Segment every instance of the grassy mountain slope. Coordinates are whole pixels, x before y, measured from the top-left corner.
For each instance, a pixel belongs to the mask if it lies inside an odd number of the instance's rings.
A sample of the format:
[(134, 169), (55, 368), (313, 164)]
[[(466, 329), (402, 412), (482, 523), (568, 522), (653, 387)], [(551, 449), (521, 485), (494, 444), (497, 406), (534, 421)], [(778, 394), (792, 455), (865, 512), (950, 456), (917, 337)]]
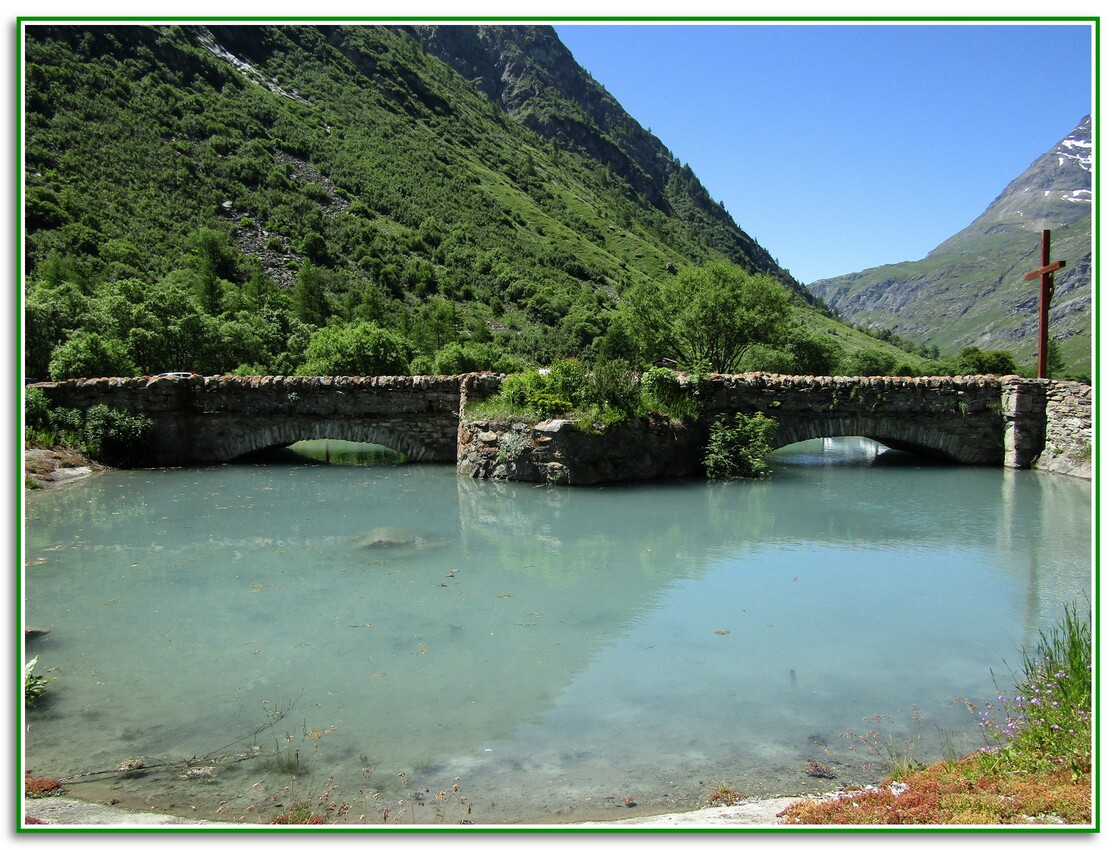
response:
[(1069, 373), (1090, 373), (1092, 353), (1092, 235), (1092, 121), (1088, 115), (1073, 131), (1010, 184), (971, 225), (944, 242), (922, 260), (879, 267), (814, 283), (810, 288), (843, 318), (871, 328), (883, 328), (949, 353), (967, 345), (1010, 351), (1021, 365), (1035, 366), (1037, 345), (1038, 282), (1024, 281), (1024, 274), (1040, 266), (1039, 230), (1052, 230), (1052, 259), (1068, 261), (1066, 268), (1056, 273), (1051, 315), (1051, 336), (1057, 342)]
[[(661, 279), (674, 267), (727, 257), (747, 269), (772, 274), (792, 292), (800, 321), (814, 328), (832, 328), (810, 296), (716, 205), (691, 170), (680, 164), (575, 63), (549, 27), (218, 26), (26, 26), (24, 80), (26, 372), (44, 378), (62, 348), (75, 357), (98, 345), (139, 372), (179, 369), (289, 372), (305, 361), (309, 335), (320, 325), (372, 321), (401, 335), (416, 372), (439, 368), (508, 368), (563, 356), (592, 356), (623, 291)], [(842, 349), (877, 348), (887, 343), (842, 331)], [(470, 357), (442, 357), (454, 346), (469, 348)]]

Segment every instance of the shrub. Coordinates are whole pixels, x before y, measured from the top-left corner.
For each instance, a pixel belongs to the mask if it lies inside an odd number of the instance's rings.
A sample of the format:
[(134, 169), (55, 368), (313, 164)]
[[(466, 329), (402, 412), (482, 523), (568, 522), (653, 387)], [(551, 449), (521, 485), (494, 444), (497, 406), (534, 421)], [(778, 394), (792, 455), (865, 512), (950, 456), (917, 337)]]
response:
[(570, 412), (573, 408), (572, 403), (550, 392), (542, 391), (533, 394), (529, 400), (530, 408), (543, 416), (552, 417), (558, 417)]
[(58, 441), (62, 444), (77, 447), (81, 447), (83, 439), (84, 418), (81, 411), (73, 408), (54, 408), (49, 411), (50, 426), (56, 432)]
[(690, 385), (681, 385), (678, 375), (672, 370), (661, 367), (652, 367), (642, 374), (641, 383), (645, 403), (649, 409), (680, 419), (694, 419), (697, 415), (697, 405), (690, 391)]
[(752, 371), (785, 374), (797, 374), (801, 372), (793, 353), (787, 350), (770, 345), (755, 345), (742, 358), (740, 362), (740, 370), (748, 372)]
[(891, 375), (898, 362), (894, 356), (887, 352), (869, 349), (862, 349), (850, 355), (847, 359), (845, 366), (847, 374), (861, 376), (880, 376)]
[(531, 400), (534, 395), (545, 390), (546, 385), (543, 376), (537, 371), (533, 370), (509, 375), (505, 380), (501, 389), (501, 397), (514, 409), (527, 409), (531, 407)]
[(704, 458), (704, 464), (708, 479), (765, 478), (771, 474), (766, 458), (772, 451), (770, 436), (776, 427), (775, 421), (759, 413), (748, 416), (738, 412), (732, 420), (722, 417), (712, 424)]
[(79, 331), (55, 349), (51, 355), (49, 369), (51, 379), (55, 381), (86, 377), (125, 377), (137, 374), (137, 368), (128, 351), (127, 345), (119, 339), (103, 337), (99, 334), (83, 331)]
[(442, 375), (462, 374), (467, 372), (478, 371), (476, 364), (471, 358), (461, 343), (455, 342), (446, 345), (439, 349), (434, 356), (433, 361), (434, 373)]
[(611, 407), (624, 413), (633, 414), (639, 409), (641, 398), (641, 384), (640, 375), (626, 362), (619, 360), (604, 360), (597, 363), (589, 377), (589, 396), (598, 407)]
[(1009, 352), (1001, 350), (991, 351), (983, 351), (974, 345), (963, 348), (953, 363), (952, 373), (960, 375), (983, 375), (987, 374), (1002, 375), (1018, 373), (1019, 369), (1014, 359)]
[(50, 428), (52, 424), (50, 420), (51, 405), (41, 387), (29, 387), (26, 391), (24, 399), (25, 426), (37, 430), (44, 430)]
[(436, 374), (435, 369), (434, 360), (430, 355), (420, 354), (411, 360), (409, 367), (410, 374), (415, 375), (431, 375)]
[(110, 462), (134, 461), (144, 453), (153, 429), (153, 423), (150, 418), (111, 408), (104, 404), (91, 407), (86, 413), (82, 430), (84, 450), (91, 456)]
[[(600, 360), (592, 370), (576, 359), (565, 359), (555, 362), (549, 369), (518, 372), (507, 377), (494, 404), (485, 406), (492, 410), (549, 417), (570, 416), (587, 422), (613, 423), (638, 414), (645, 408), (641, 377), (627, 362), (620, 360)], [(658, 392), (665, 397), (672, 395), (665, 387), (673, 381), (678, 395), (684, 398), (688, 395), (679, 385), (673, 373), (666, 370), (659, 370), (670, 377), (665, 383), (663, 378), (653, 377), (653, 384), (659, 379)], [(693, 404), (688, 410), (693, 413)]]
[(493, 362), (491, 367), (494, 372), (509, 374), (528, 370), (531, 366), (531, 362), (525, 357), (507, 353), (502, 353)]
[(571, 364), (578, 361), (563, 361), (562, 365), (554, 366), (546, 375), (536, 370), (512, 374), (505, 379), (499, 398), (500, 402), (508, 409), (514, 412), (550, 417), (561, 416), (573, 410), (576, 404), (574, 399), (582, 396), (581, 385), (574, 379), (575, 371)]
[(38, 655), (26, 663), (24, 669), (24, 703), (29, 708), (35, 706), (44, 696), (48, 680), (33, 673), (38, 661)]
[(1074, 606), (1065, 608), (1062, 622), (1042, 636), (1033, 654), (1024, 657), (1024, 674), (1015, 684), (1015, 693), (1012, 697), (1002, 691), (997, 694), (1005, 718), (998, 726), (991, 717), (992, 705), (982, 719), (982, 726), (993, 743), (983, 751), (987, 769), (1006, 771), (1047, 772), (1069, 770), (1076, 778), (1088, 774), (1092, 763), (1092, 720), (1091, 699), (1093, 691), (1092, 637), (1089, 624), (1082, 622)]
[(590, 377), (588, 368), (577, 359), (567, 358), (555, 362), (551, 365), (545, 376), (546, 388), (548, 393), (561, 400), (566, 402), (572, 407), (580, 407), (587, 401), (590, 394), (588, 390)]
[(314, 331), (306, 348), (306, 361), (295, 372), (300, 375), (408, 375), (411, 356), (410, 346), (400, 335), (370, 322), (360, 322), (350, 325), (327, 326)]
[(521, 432), (511, 431), (500, 436), (498, 452), (496, 458), (497, 464), (513, 463), (531, 449), (532, 445), (531, 438)]
[(153, 430), (153, 421), (145, 416), (111, 408), (103, 404), (94, 407), (85, 412), (72, 408), (52, 408), (40, 388), (29, 388), (26, 399), (27, 438), (43, 444), (63, 446), (78, 449), (93, 458), (111, 463), (132, 462), (143, 457)]

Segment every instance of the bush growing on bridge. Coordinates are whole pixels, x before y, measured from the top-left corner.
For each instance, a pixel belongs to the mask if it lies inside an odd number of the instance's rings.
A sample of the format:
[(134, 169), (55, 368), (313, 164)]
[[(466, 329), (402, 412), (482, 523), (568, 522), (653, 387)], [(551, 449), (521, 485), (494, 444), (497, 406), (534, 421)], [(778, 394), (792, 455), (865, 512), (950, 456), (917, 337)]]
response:
[(731, 420), (724, 416), (712, 423), (704, 459), (704, 466), (708, 478), (719, 480), (741, 478), (765, 478), (770, 476), (770, 468), (766, 459), (772, 450), (770, 437), (777, 424), (774, 420), (759, 413), (748, 416), (738, 412)]
[(641, 383), (645, 405), (648, 409), (663, 413), (675, 419), (693, 419), (697, 417), (697, 406), (695, 387), (691, 384), (683, 385), (674, 371), (661, 367), (652, 367), (642, 374)]
[(555, 417), (562, 416), (595, 422), (614, 422), (640, 413), (643, 409), (640, 376), (627, 362), (616, 360), (604, 360), (591, 367), (573, 357), (554, 362), (548, 369), (526, 371), (508, 375), (498, 396), (476, 409), (483, 413)]

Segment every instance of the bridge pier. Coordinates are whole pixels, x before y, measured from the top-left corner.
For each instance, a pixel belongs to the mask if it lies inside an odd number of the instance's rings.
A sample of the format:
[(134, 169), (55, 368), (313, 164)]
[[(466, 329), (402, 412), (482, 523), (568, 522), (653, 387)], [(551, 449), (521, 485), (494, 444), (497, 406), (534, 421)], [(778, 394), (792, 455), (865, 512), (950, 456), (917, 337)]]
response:
[(1004, 383), (1002, 390), (1002, 414), (1004, 425), (1004, 466), (1008, 468), (1025, 469), (1033, 467), (1045, 445), (1047, 419), (1046, 412), (1046, 389), (1043, 382), (1018, 380)]

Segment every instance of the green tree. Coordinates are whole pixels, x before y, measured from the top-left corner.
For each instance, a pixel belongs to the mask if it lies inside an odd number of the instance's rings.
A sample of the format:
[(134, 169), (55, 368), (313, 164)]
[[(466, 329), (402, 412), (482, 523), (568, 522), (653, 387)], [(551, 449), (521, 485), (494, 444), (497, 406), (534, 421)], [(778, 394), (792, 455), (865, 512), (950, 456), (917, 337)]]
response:
[(465, 343), (452, 342), (440, 349), (434, 356), (432, 364), (435, 374), (459, 374), (493, 369), (499, 357), (493, 346), (469, 341)]
[(693, 370), (732, 371), (744, 353), (756, 344), (777, 343), (787, 326), (790, 312), (789, 292), (769, 276), (751, 274), (728, 262), (719, 261), (685, 269), (655, 284), (629, 289), (624, 307), (631, 333), (648, 363), (666, 356)]
[(712, 422), (704, 457), (704, 465), (710, 479), (766, 478), (770, 476), (768, 457), (772, 450), (772, 436), (778, 427), (776, 421), (759, 413), (748, 416), (739, 412), (732, 419), (724, 416)]
[(311, 325), (319, 327), (325, 325), (331, 313), (329, 302), (326, 293), (326, 280), (325, 271), (307, 260), (303, 262), (296, 278), (292, 299), (292, 304), (295, 314), (299, 320)]
[(793, 358), (795, 372), (804, 375), (833, 375), (842, 357), (842, 350), (840, 344), (828, 336), (810, 331), (800, 326), (791, 329), (784, 341), (783, 345)]
[(331, 261), (329, 253), (329, 246), (322, 234), (316, 231), (310, 231), (304, 238), (302, 244), (302, 251), (312, 262), (318, 265), (330, 265)]
[(361, 322), (350, 325), (333, 325), (321, 328), (312, 334), (308, 345), (306, 361), (297, 369), (296, 374), (305, 375), (406, 375), (411, 357), (410, 348), (405, 340), (397, 334), (369, 322)]
[(461, 316), (459, 308), (456, 304), (442, 296), (434, 296), (424, 302), (408, 316), (410, 332), (409, 337), (418, 349), (424, 353), (433, 355), (450, 343), (459, 341)]
[[(1055, 339), (1049, 339), (1047, 353), (1047, 376), (1052, 378), (1064, 376), (1067, 370), (1067, 366), (1060, 347)], [(1014, 366), (1012, 372), (1016, 371)]]
[(78, 285), (73, 283), (64, 283), (53, 286), (42, 281), (29, 287), (24, 309), (24, 360), (26, 376), (44, 380), (49, 374), (50, 361), (54, 348), (67, 337), (67, 331), (77, 329), (88, 314), (91, 299), (82, 294)]
[(188, 243), (197, 273), (196, 291), (202, 310), (211, 315), (216, 315), (221, 312), (223, 288), (221, 280), (234, 280), (238, 275), (237, 263), (238, 255), (228, 234), (209, 228), (199, 228), (190, 235)]
[(55, 349), (50, 360), (49, 370), (51, 379), (56, 381), (84, 377), (125, 377), (137, 374), (136, 366), (129, 355), (127, 345), (119, 339), (106, 339), (99, 334), (81, 331), (71, 337)]
[(976, 346), (967, 346), (960, 352), (953, 365), (955, 374), (964, 375), (985, 375), (989, 374), (998, 375), (1015, 374), (1019, 371), (1013, 358), (1009, 352), (1001, 350), (991, 351), (983, 351)]
[(275, 307), (282, 303), (284, 299), (281, 295), (275, 281), (265, 270), (262, 264), (258, 260), (253, 264), (251, 274), (243, 289), (244, 299), (249, 307), (257, 308), (268, 307)]
[(785, 348), (779, 348), (767, 345), (756, 345), (744, 356), (739, 366), (742, 372), (767, 372), (781, 374), (796, 374), (801, 372), (793, 354)]
[(847, 359), (845, 368), (851, 376), (881, 376), (890, 375), (896, 367), (897, 361), (896, 357), (889, 353), (874, 349), (862, 349), (851, 354)]

